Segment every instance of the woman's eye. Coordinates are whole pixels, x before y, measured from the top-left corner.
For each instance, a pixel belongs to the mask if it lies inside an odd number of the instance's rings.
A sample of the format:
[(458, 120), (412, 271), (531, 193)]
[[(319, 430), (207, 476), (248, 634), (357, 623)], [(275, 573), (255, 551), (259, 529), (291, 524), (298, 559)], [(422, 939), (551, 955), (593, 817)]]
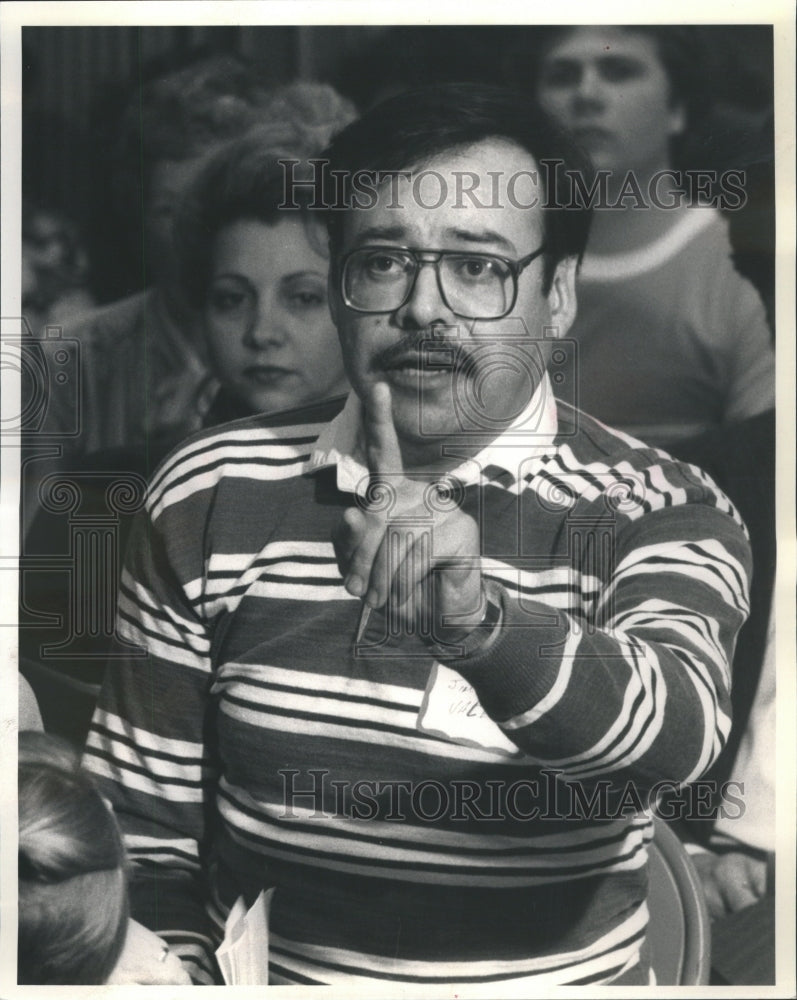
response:
[(313, 291), (297, 291), (290, 294), (289, 299), (294, 305), (303, 308), (315, 308), (326, 305), (326, 294)]
[(215, 312), (224, 313), (234, 312), (243, 308), (246, 298), (245, 293), (229, 290), (217, 290), (211, 292), (208, 300), (210, 308)]

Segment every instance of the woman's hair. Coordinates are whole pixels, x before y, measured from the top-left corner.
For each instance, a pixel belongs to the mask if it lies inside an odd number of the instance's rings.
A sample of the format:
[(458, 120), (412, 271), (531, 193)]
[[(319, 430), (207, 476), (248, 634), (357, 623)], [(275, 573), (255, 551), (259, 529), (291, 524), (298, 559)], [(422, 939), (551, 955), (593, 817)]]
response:
[(124, 944), (129, 915), (125, 851), (114, 816), (87, 775), (79, 769), (78, 757), (67, 743), (47, 734), (32, 731), (19, 733), (19, 846), (18, 983), (23, 984), (103, 985), (116, 964)]
[[(238, 221), (250, 219), (272, 225), (285, 219), (301, 218), (307, 229), (308, 237), (320, 252), (326, 254), (325, 242), (319, 230), (320, 220), (311, 215), (309, 208), (312, 192), (301, 183), (289, 192), (285, 182), (289, 172), (295, 181), (312, 172), (308, 161), (319, 156), (333, 135), (356, 117), (354, 106), (325, 84), (296, 83), (275, 91), (262, 116), (262, 123), (242, 137), (228, 144), (208, 161), (181, 201), (175, 221), (174, 236), (182, 283), (190, 301), (198, 305), (202, 302), (207, 289), (216, 238), (223, 229)], [(293, 209), (287, 207), (286, 194), (293, 203)]]
[(219, 143), (241, 135), (255, 123), (270, 99), (270, 92), (256, 67), (238, 55), (217, 54), (199, 58), (188, 65), (153, 78), (133, 88), (121, 120), (114, 154), (116, 178), (114, 184), (121, 204), (130, 205), (130, 198), (140, 197), (141, 173), (142, 167), (145, 199), (152, 169), (160, 161), (184, 161), (200, 156)]

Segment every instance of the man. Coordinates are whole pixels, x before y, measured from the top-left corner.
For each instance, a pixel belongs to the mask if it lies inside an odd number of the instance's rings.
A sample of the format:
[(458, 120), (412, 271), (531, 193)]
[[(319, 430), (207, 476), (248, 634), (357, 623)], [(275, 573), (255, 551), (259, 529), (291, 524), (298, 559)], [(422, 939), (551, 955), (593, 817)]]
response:
[(728, 733), (728, 656), (747, 607), (748, 544), (730, 505), (700, 474), (603, 427), (552, 395), (546, 366), (556, 367), (575, 308), (575, 266), (586, 236), (586, 216), (558, 208), (540, 164), (570, 157), (565, 143), (510, 92), (453, 84), (396, 97), (345, 130), (333, 143), (324, 189), (330, 199), (331, 299), (353, 393), (344, 404), (245, 420), (196, 437), (167, 460), (154, 482), (121, 590), (120, 617), (125, 637), (144, 646), (150, 657), (112, 665), (89, 738), (86, 761), (114, 802), (136, 864), (133, 912), (177, 947), (198, 982), (213, 972), (199, 945), (219, 942), (225, 913), (241, 894), (250, 905), (261, 889), (274, 886), (269, 940), (272, 982), (470, 984), (489, 990), (502, 980), (519, 989), (562, 983), (648, 982), (642, 947), (647, 917), (645, 855), (651, 824), (641, 810), (662, 786), (697, 779), (721, 749)]

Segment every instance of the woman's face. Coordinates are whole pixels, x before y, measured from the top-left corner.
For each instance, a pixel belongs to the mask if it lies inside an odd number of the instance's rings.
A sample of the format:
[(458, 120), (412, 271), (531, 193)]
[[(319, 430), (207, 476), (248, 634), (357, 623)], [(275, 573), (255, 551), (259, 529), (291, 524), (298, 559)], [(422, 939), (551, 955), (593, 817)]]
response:
[(327, 295), (328, 260), (310, 243), (302, 219), (297, 217), (270, 225), (251, 219), (236, 221), (220, 231), (215, 241), (209, 286), (204, 309), (204, 319), (210, 357), (215, 373), (226, 389), (254, 412), (272, 412), (324, 399), (348, 391), (338, 339), (329, 311)]
[(669, 81), (653, 40), (646, 35), (616, 28), (580, 27), (564, 35), (549, 48), (541, 62), (536, 97), (542, 109), (571, 132), (589, 154), (597, 168), (619, 171), (636, 169), (643, 173), (668, 168), (670, 138), (684, 130), (685, 118), (682, 105), (671, 103)]

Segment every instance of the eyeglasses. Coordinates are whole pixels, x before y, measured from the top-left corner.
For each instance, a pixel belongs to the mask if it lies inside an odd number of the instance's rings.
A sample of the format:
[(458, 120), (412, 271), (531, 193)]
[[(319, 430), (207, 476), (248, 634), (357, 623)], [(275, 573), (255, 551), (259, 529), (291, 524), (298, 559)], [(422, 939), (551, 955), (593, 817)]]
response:
[(428, 264), (435, 268), (439, 292), (446, 306), (456, 315), (466, 319), (491, 320), (505, 317), (514, 307), (518, 292), (518, 277), (527, 266), (545, 251), (544, 243), (537, 250), (517, 261), (497, 255), (443, 250), (423, 250), (385, 246), (368, 246), (351, 251), (342, 260), (341, 289), (344, 302), (352, 310), (363, 313), (387, 313), (395, 311), (405, 304), (412, 294), (420, 268)]

